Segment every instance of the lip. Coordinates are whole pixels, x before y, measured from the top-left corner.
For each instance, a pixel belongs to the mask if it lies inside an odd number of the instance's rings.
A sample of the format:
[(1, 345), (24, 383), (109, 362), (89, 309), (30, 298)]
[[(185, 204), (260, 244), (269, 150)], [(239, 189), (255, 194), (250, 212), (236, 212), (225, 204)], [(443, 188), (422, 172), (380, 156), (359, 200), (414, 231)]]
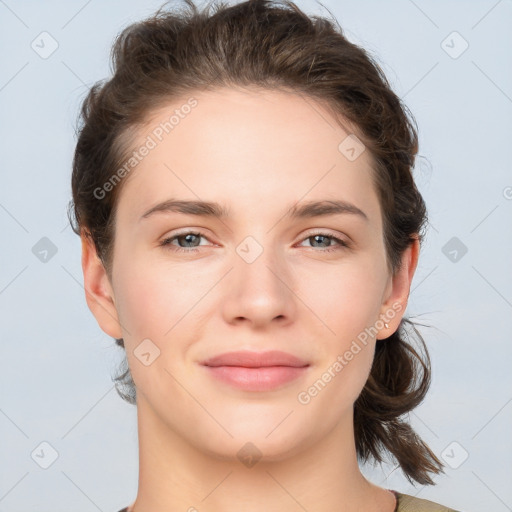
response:
[(285, 352), (272, 350), (274, 351), (259, 352), (243, 351), (229, 352), (212, 357), (201, 363), (206, 366), (214, 367), (223, 366), (234, 366), (250, 368), (256, 368), (277, 366), (298, 367), (308, 366), (307, 362), (291, 354)]
[(276, 389), (304, 375), (309, 366), (307, 362), (291, 354), (279, 351), (257, 352), (240, 351), (226, 353), (213, 357), (201, 363), (212, 377), (237, 388), (247, 391), (267, 391)]

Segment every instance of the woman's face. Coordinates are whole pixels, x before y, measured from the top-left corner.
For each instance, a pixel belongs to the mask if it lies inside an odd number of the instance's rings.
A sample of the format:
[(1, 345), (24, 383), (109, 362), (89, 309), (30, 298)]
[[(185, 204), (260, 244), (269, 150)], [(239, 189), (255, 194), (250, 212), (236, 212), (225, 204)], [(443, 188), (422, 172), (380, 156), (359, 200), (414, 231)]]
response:
[[(249, 441), (270, 461), (304, 449), (337, 430), (351, 434), (352, 408), (368, 377), (377, 339), (387, 337), (396, 329), (404, 310), (412, 274), (408, 266), (393, 278), (388, 270), (379, 202), (370, 172), (370, 153), (352, 139), (318, 103), (299, 95), (274, 91), (222, 89), (199, 93), (154, 112), (149, 122), (137, 132), (134, 150), (139, 154), (120, 195), (117, 209), (112, 279), (107, 287), (113, 301), (100, 308), (89, 303), (103, 329), (112, 336), (123, 337), (131, 372), (137, 388), (138, 406), (151, 427), (180, 437), (196, 447), (219, 456), (232, 457)], [(203, 364), (211, 358), (233, 351), (282, 351), (298, 358), (302, 367), (239, 368), (248, 362), (219, 361), (217, 368)]]

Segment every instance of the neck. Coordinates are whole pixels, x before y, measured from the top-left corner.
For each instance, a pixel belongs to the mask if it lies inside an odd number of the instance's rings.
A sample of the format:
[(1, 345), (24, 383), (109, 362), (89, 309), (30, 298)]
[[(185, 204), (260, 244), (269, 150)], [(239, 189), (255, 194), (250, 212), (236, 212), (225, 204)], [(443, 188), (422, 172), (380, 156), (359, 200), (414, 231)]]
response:
[(130, 508), (129, 512), (172, 512), (176, 511), (199, 512), (223, 512), (233, 510), (243, 510), (247, 512), (271, 512), (315, 510), (315, 512), (353, 512), (360, 509), (369, 512), (392, 512), (395, 507), (395, 498), (392, 493), (374, 485), (366, 480), (359, 470), (354, 442), (353, 419), (351, 415), (338, 424), (328, 436), (288, 457), (281, 455), (277, 460), (267, 460), (264, 456), (253, 464), (243, 464), (237, 456), (231, 457), (199, 450), (158, 419), (147, 403), (140, 400), (137, 407), (139, 439), (139, 487), (136, 500)]

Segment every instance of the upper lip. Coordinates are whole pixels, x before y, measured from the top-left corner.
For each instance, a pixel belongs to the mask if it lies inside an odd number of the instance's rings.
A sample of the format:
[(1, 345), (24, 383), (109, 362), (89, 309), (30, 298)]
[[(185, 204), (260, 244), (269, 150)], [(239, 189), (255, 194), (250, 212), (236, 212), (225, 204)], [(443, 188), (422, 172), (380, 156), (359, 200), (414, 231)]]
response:
[(253, 352), (249, 351), (235, 351), (221, 354), (210, 358), (202, 362), (202, 365), (215, 367), (220, 366), (233, 366), (253, 368), (277, 366), (302, 367), (309, 366), (307, 362), (291, 354), (285, 352), (279, 351)]

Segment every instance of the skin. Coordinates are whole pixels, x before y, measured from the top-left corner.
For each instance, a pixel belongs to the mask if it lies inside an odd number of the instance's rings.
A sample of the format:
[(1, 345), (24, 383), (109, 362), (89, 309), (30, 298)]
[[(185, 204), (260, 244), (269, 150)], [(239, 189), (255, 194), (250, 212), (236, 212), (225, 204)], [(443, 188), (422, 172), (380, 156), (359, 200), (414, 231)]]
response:
[[(387, 263), (379, 201), (372, 178), (370, 151), (350, 162), (337, 148), (348, 134), (318, 102), (290, 92), (227, 88), (193, 94), (199, 103), (125, 179), (118, 203), (112, 277), (108, 276), (91, 243), (83, 236), (82, 262), (87, 302), (103, 331), (110, 336), (124, 339), (127, 357), (136, 387), (140, 458), (138, 494), (132, 508), (135, 512), (206, 511), (340, 511), (393, 512), (396, 500), (390, 492), (367, 481), (359, 470), (354, 443), (353, 405), (368, 377), (376, 344), (396, 330), (405, 309), (418, 257), (417, 241), (403, 253), (401, 269), (393, 276)], [(304, 376), (270, 392), (246, 392), (212, 378), (199, 364), (203, 359), (232, 350), (264, 351), (274, 349), (289, 352), (310, 362)], [(310, 387), (350, 346), (360, 333), (389, 314), (395, 303), (402, 307), (330, 382), (307, 405), (298, 402), (297, 395)], [(140, 221), (141, 215), (154, 205), (169, 198), (220, 202), (231, 210), (231, 216), (221, 219), (172, 212), (156, 213)], [(368, 218), (350, 213), (291, 220), (285, 215), (294, 204), (312, 200), (342, 200), (357, 206)], [(188, 98), (155, 110), (137, 133), (136, 147), (176, 108)], [(245, 261), (235, 249), (250, 235), (264, 251), (252, 262)], [(161, 351), (158, 357), (146, 367), (133, 352), (147, 338)], [(261, 458), (252, 468), (242, 464), (236, 454), (249, 440), (261, 452)], [(175, 239), (170, 246), (159, 245), (163, 239), (188, 231), (201, 231), (203, 238)], [(349, 244), (346, 248), (331, 238), (310, 238), (318, 232), (337, 237)], [(179, 247), (197, 252), (174, 252)]]

